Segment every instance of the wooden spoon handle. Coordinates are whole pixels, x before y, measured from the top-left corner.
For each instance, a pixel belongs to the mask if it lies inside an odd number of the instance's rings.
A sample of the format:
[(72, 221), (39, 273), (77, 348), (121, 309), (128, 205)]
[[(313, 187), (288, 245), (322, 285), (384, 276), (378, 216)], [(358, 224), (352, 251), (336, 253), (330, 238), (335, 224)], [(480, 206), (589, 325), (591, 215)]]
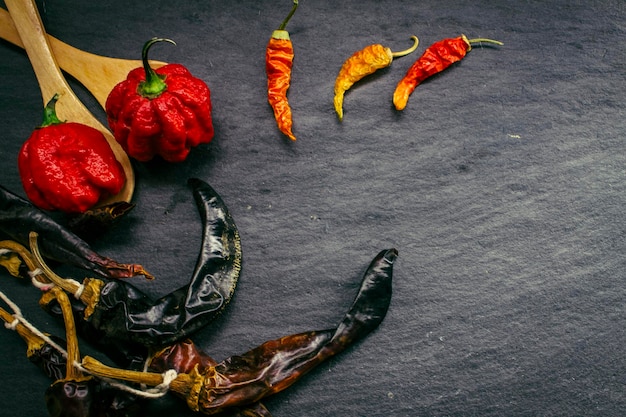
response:
[[(64, 111), (70, 106), (82, 105), (74, 95), (62, 74), (49, 45), (41, 19), (34, 0), (6, 0), (6, 4), (30, 60), (39, 83), (45, 105), (56, 93), (63, 96), (56, 108), (60, 119), (73, 119)], [(68, 103), (71, 101), (78, 101), (78, 103)]]

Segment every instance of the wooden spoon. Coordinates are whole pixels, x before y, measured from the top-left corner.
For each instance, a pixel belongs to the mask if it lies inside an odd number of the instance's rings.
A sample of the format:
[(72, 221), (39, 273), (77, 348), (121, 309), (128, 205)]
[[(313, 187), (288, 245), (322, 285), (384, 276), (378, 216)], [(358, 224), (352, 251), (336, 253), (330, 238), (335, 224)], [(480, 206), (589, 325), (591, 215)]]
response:
[(135, 181), (134, 173), (128, 156), (115, 139), (110, 131), (104, 127), (76, 96), (69, 86), (62, 73), (51, 50), (37, 7), (34, 0), (4, 0), (24, 46), (39, 83), (44, 104), (48, 102), (55, 94), (59, 94), (60, 98), (56, 105), (57, 114), (60, 119), (89, 125), (101, 131), (109, 143), (117, 159), (121, 164), (126, 175), (126, 182), (120, 193), (107, 199), (98, 204), (104, 205), (120, 201), (130, 202), (134, 191)]
[[(81, 83), (96, 99), (104, 110), (106, 100), (110, 92), (116, 84), (124, 80), (131, 70), (142, 66), (142, 61), (107, 57), (94, 54), (78, 49), (51, 36), (47, 35), (49, 45), (59, 67)], [(9, 12), (0, 7), (0, 38), (1, 38), (19, 47), (25, 48)], [(150, 65), (155, 69), (165, 65), (165, 62), (150, 60)]]

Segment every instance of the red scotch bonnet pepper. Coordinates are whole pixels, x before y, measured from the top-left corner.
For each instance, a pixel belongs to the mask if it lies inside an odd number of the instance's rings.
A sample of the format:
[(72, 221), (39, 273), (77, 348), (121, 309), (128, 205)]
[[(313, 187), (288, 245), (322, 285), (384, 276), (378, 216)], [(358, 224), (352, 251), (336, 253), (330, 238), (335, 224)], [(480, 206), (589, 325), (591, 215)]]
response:
[(127, 79), (116, 85), (107, 98), (105, 107), (109, 125), (115, 137), (130, 157), (143, 162), (151, 160), (157, 155), (170, 162), (180, 162), (186, 159), (191, 148), (211, 141), (214, 134), (211, 113), (210, 91), (205, 82), (193, 76), (182, 64), (169, 64), (155, 70), (150, 67), (147, 56), (148, 51), (153, 44), (164, 41), (175, 44), (171, 39), (153, 38), (144, 45), (142, 53), (143, 68), (139, 67), (129, 72)]
[(83, 124), (59, 121), (55, 111), (55, 106), (59, 96), (55, 95), (44, 108), (44, 120), (41, 126), (35, 130), (23, 145), (18, 156), (18, 167), (23, 186), (27, 196), (33, 204), (44, 210), (58, 210), (69, 213), (83, 212), (94, 206), (103, 197), (117, 194), (125, 184), (126, 178), (121, 164), (116, 160), (115, 156), (103, 134), (94, 128)]

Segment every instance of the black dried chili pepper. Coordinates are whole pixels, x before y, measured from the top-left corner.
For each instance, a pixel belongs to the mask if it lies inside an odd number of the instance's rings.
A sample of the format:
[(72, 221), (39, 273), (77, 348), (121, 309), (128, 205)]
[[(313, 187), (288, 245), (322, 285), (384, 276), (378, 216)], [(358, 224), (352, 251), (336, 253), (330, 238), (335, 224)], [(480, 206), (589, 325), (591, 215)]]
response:
[[(225, 204), (216, 191), (203, 181), (193, 178), (189, 180), (203, 225), (202, 245), (190, 283), (156, 300), (155, 300), (127, 282), (116, 280), (107, 281), (86, 279), (86, 287), (95, 283), (95, 296), (84, 291), (81, 303), (74, 303), (75, 314), (82, 318), (76, 322), (78, 329), (89, 340), (100, 347), (116, 362), (132, 366), (145, 359), (148, 348), (161, 348), (177, 341), (204, 327), (220, 314), (232, 298), (240, 273), (242, 257), (240, 238), (237, 228)], [(44, 308), (58, 316), (59, 311), (53, 300), (44, 300)], [(89, 305), (91, 299), (96, 299), (95, 304)], [(36, 256), (36, 247), (32, 252)], [(48, 275), (55, 274), (48, 270)], [(45, 271), (47, 266), (41, 265)]]
[(43, 257), (91, 271), (104, 278), (127, 278), (142, 275), (149, 279), (154, 278), (139, 264), (123, 264), (95, 252), (87, 242), (58, 223), (44, 212), (40, 210), (26, 200), (14, 194), (0, 185), (0, 232), (23, 245), (28, 246), (29, 239), (28, 235), (32, 231), (36, 232), (42, 237), (41, 252)]
[[(397, 254), (396, 249), (382, 250), (371, 263), (363, 278), (360, 289), (351, 307), (337, 328), (327, 330), (302, 333), (267, 342), (243, 355), (230, 357), (215, 366), (209, 365), (201, 373), (196, 365), (189, 373), (181, 373), (170, 383), (170, 389), (187, 401), (187, 405), (194, 411), (209, 415), (254, 403), (265, 397), (284, 390), (324, 360), (341, 352), (351, 344), (370, 333), (383, 321), (391, 301), (393, 264)], [(103, 377), (114, 375), (127, 381), (157, 385), (163, 382), (162, 374), (116, 370), (105, 366), (93, 358), (85, 357), (82, 365), (93, 374)]]

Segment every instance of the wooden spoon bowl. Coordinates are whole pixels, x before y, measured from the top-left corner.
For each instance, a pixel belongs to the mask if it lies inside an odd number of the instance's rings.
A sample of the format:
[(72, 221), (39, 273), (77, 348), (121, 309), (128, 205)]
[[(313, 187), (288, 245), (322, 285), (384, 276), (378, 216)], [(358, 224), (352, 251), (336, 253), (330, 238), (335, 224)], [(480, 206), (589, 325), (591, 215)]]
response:
[[(40, 87), (44, 104), (58, 92), (60, 98), (56, 106), (57, 114), (60, 119), (84, 124), (95, 128), (103, 133), (114, 153), (117, 160), (122, 164), (126, 177), (126, 182), (120, 193), (100, 202), (99, 205), (104, 205), (120, 201), (130, 202), (134, 191), (135, 179), (131, 163), (126, 153), (121, 147), (112, 134), (84, 105), (73, 92), (65, 79), (53, 54), (36, 5), (34, 0), (4, 0), (32, 65)], [(103, 76), (97, 80), (102, 81)], [(4, 23), (0, 27), (5, 28)]]

